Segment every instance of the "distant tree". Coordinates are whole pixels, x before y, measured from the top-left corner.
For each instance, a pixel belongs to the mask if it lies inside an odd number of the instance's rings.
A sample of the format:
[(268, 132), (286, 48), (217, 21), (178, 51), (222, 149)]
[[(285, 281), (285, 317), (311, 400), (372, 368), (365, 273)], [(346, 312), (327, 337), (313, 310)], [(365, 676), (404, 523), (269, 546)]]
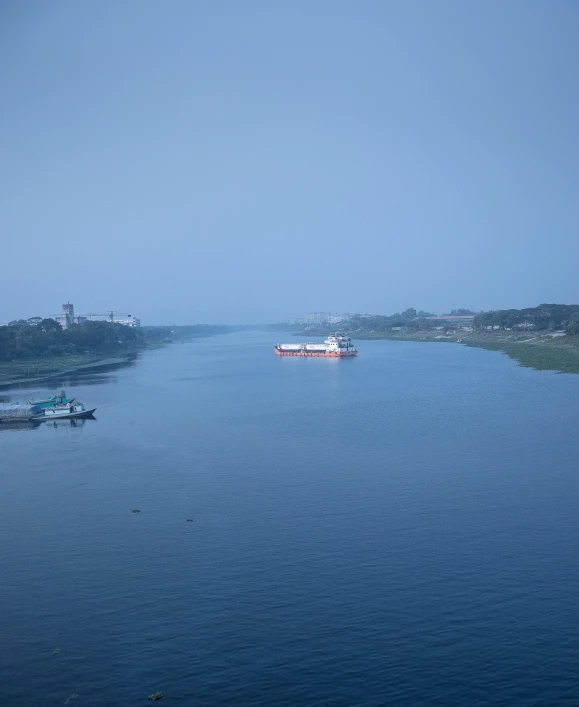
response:
[(36, 324), (39, 330), (43, 332), (43, 333), (60, 332), (62, 331), (62, 326), (56, 321), (53, 319), (47, 318), (41, 320)]
[(416, 309), (412, 308), (408, 308), (403, 312), (399, 315), (400, 319), (401, 319), (406, 322), (410, 321), (416, 318), (417, 317), (417, 313)]
[(574, 315), (579, 313), (579, 305), (543, 304), (534, 308), (502, 310), (480, 313), (475, 316), (473, 322), (474, 328), (479, 329), (486, 328), (490, 326), (504, 329), (532, 327), (537, 330), (549, 330), (560, 329), (566, 326)]
[(139, 330), (119, 324), (107, 322), (88, 322), (84, 325), (73, 325), (64, 330), (54, 319), (42, 319), (38, 324), (32, 325), (23, 320), (16, 321), (7, 326), (0, 326), (0, 360), (8, 361), (39, 357), (47, 357), (70, 353), (83, 353), (87, 351), (102, 353), (117, 351), (125, 352), (135, 350), (141, 345), (142, 339)]
[(571, 315), (570, 319), (566, 322), (566, 326), (565, 328), (567, 333), (573, 335), (579, 334), (579, 312)]

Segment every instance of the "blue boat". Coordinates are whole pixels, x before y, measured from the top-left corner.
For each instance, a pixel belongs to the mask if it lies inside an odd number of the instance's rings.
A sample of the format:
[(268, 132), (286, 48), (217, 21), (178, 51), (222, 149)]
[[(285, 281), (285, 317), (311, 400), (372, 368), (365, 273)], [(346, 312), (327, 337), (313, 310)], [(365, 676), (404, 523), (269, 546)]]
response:
[(36, 400), (32, 400), (28, 401), (28, 405), (34, 405), (38, 406), (43, 409), (57, 405), (63, 405), (72, 403), (75, 399), (68, 399), (64, 390), (63, 389), (59, 395), (54, 395), (48, 398), (44, 399)]

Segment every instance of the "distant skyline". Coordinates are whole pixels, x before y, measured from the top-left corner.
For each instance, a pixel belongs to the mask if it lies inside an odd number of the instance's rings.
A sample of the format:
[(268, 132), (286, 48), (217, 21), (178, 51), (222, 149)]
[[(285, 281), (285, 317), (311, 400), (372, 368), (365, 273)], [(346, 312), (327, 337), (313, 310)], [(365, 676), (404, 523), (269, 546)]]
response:
[(484, 310), (579, 302), (576, 269), (579, 253), (579, 98), (575, 87), (579, 60), (579, 5), (571, 0), (465, 3), (458, 0), (266, 2), (138, 1), (87, 3), (6, 0), (0, 7), (0, 84), (3, 99), (0, 140), (2, 290), (0, 322), (59, 312), (63, 302), (72, 301), (79, 313), (116, 309), (139, 316), (144, 324), (276, 322), (302, 316), (311, 311), (393, 313), (411, 307), (442, 313), (458, 307)]

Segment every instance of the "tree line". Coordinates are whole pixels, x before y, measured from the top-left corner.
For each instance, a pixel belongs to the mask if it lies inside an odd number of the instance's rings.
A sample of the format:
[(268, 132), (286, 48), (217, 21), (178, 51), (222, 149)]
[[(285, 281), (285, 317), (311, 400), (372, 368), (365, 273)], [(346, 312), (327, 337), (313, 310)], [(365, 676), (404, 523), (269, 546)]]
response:
[(12, 322), (6, 326), (0, 326), (0, 361), (14, 361), (45, 357), (53, 357), (68, 354), (101, 354), (121, 351), (129, 353), (138, 349), (142, 341), (141, 337), (137, 329), (114, 323), (99, 321), (89, 321), (82, 325), (72, 325), (65, 329), (53, 319), (42, 319), (36, 323), (23, 320)]
[[(426, 311), (409, 308), (402, 312), (389, 315), (354, 315), (341, 325), (353, 334), (366, 332), (387, 333), (399, 328), (407, 332), (431, 330), (442, 325), (453, 327), (452, 322), (444, 323), (444, 316), (473, 316), (472, 325), (475, 330), (496, 329), (505, 330), (526, 328), (541, 331), (563, 330), (568, 334), (579, 334), (579, 305), (543, 304), (532, 308), (500, 310), (477, 313), (470, 309), (464, 308), (454, 309), (443, 315), (435, 315)], [(437, 316), (441, 319), (427, 319)]]
[(355, 315), (350, 318), (347, 323), (348, 331), (353, 332), (371, 331), (372, 332), (387, 332), (395, 328), (399, 327), (407, 329), (419, 329), (425, 326), (424, 321), (424, 317), (435, 316), (426, 311), (409, 308), (402, 312), (389, 315)]
[[(351, 333), (358, 332), (389, 332), (393, 329), (400, 328), (406, 331), (420, 331), (433, 329), (442, 323), (438, 320), (427, 319), (438, 316), (430, 312), (413, 308), (408, 308), (402, 312), (389, 315), (353, 315), (346, 324), (348, 329)], [(466, 316), (476, 314), (472, 310), (465, 308), (458, 308), (442, 316)]]
[(570, 334), (579, 334), (579, 305), (542, 304), (533, 308), (500, 310), (481, 313), (475, 316), (473, 322), (473, 327), (479, 330), (491, 328), (496, 329), (522, 329), (529, 328), (542, 331), (564, 330)]
[(14, 321), (5, 326), (0, 326), (0, 361), (7, 362), (41, 358), (47, 358), (71, 354), (80, 355), (88, 354), (97, 355), (131, 354), (148, 345), (175, 339), (185, 339), (197, 336), (204, 336), (229, 332), (232, 327), (216, 325), (200, 325), (165, 327), (149, 327), (135, 328), (120, 324), (103, 321), (88, 321), (80, 325), (74, 324), (65, 329), (53, 319), (34, 317), (27, 320)]

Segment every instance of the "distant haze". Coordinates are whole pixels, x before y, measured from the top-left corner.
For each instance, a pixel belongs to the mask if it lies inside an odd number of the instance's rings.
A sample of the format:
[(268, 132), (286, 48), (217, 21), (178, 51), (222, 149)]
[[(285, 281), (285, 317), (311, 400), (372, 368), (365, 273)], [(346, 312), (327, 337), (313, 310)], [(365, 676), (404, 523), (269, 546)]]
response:
[(327, 0), (280, 2), (108, 0), (90, 3), (6, 0), (0, 7), (0, 142), (2, 291), (0, 321), (56, 312), (69, 299), (80, 313), (117, 309), (140, 316), (144, 323), (274, 322), (316, 311), (390, 313), (410, 307), (440, 312), (463, 306), (478, 310), (578, 302), (577, 279), (579, 207), (578, 3), (510, 0), (510, 2)]

